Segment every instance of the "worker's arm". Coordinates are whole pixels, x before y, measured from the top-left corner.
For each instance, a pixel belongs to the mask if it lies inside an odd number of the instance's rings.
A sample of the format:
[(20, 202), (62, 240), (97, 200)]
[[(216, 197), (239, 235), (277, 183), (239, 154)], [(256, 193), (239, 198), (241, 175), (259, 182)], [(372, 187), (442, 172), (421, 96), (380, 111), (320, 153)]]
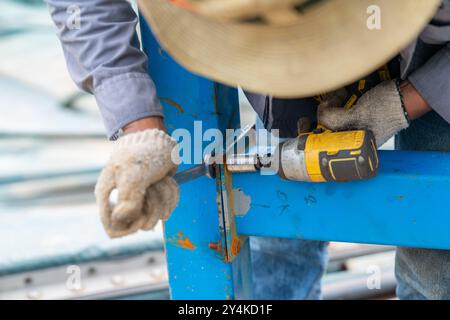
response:
[[(159, 219), (167, 219), (177, 204), (179, 191), (177, 185), (172, 177), (178, 166), (178, 151), (176, 142), (163, 131), (162, 109), (156, 95), (155, 85), (147, 74), (147, 56), (140, 50), (136, 31), (137, 17), (128, 2), (124, 0), (84, 0), (75, 2), (71, 0), (46, 0), (48, 4), (60, 38), (70, 74), (79, 87), (94, 94), (104, 120), (109, 138), (115, 138), (120, 128), (127, 134), (115, 143), (111, 156), (101, 173), (96, 185), (95, 193), (100, 212), (101, 220), (109, 237), (121, 237), (142, 230), (152, 229)], [(118, 189), (118, 202), (112, 212), (109, 203), (110, 191)], [(79, 26), (71, 20), (74, 12), (80, 16)]]
[[(163, 115), (161, 106), (157, 98), (155, 86), (147, 73), (147, 56), (140, 50), (136, 29), (138, 19), (130, 4), (124, 0), (87, 0), (75, 2), (71, 0), (46, 0), (49, 6), (52, 17), (57, 27), (70, 75), (80, 88), (94, 94), (105, 124), (109, 138), (114, 138), (119, 130), (126, 127), (128, 131), (133, 130), (126, 126), (137, 120), (149, 117), (157, 117), (157, 119), (140, 121), (139, 128), (154, 126), (158, 128), (164, 128), (161, 119)], [(80, 20), (79, 26), (74, 22), (74, 14), (79, 14)]]
[[(421, 97), (423, 101), (417, 101), (416, 104), (412, 104), (411, 111), (408, 111), (412, 116), (414, 111), (412, 107), (422, 107), (422, 110), (434, 110), (448, 122), (450, 123), (450, 43), (447, 43), (447, 45), (439, 51), (429, 60), (422, 66), (412, 73), (408, 78), (411, 84), (416, 89), (416, 94)], [(428, 109), (424, 106), (424, 102), (428, 105)], [(420, 116), (424, 114), (419, 114)]]

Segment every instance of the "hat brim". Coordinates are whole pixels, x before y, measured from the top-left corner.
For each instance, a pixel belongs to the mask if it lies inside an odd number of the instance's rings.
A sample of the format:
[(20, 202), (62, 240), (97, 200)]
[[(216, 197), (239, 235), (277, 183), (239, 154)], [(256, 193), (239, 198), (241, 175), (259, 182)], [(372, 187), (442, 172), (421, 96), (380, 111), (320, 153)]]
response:
[[(280, 97), (304, 97), (334, 90), (363, 77), (395, 56), (415, 38), (431, 18), (440, 4), (440, 0), (333, 0), (321, 1), (309, 10), (303, 13), (299, 22), (294, 25), (273, 27), (266, 25), (244, 24), (216, 21), (178, 7), (165, 0), (139, 0), (139, 8), (149, 23), (160, 44), (176, 60), (188, 70), (219, 82), (234, 86), (240, 86), (249, 91), (274, 95)], [(370, 17), (367, 11), (371, 5), (379, 6), (381, 15), (381, 28), (373, 31), (368, 28), (367, 21)]]

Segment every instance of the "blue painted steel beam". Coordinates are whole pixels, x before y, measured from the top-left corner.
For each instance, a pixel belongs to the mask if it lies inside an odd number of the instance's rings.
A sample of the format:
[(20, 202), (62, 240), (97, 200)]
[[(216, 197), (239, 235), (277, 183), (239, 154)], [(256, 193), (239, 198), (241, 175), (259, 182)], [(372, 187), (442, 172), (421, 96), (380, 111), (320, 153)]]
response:
[[(178, 206), (164, 226), (165, 246), (168, 265), (169, 282), (171, 298), (176, 299), (233, 299), (237, 297), (249, 298), (249, 290), (250, 270), (248, 241), (242, 245), (242, 254), (231, 263), (226, 263), (220, 250), (214, 250), (210, 244), (220, 243), (221, 237), (219, 222), (219, 213), (216, 201), (216, 181), (208, 178), (200, 178), (180, 187), (180, 200)], [(202, 133), (209, 128), (225, 129), (238, 127), (240, 122), (238, 96), (236, 89), (218, 84), (190, 73), (175, 63), (160, 46), (154, 38), (144, 19), (140, 19), (144, 51), (149, 55), (149, 72), (156, 85), (160, 100), (164, 107), (165, 121), (169, 133), (178, 128), (187, 129), (191, 135), (192, 154), (200, 150), (200, 157), (197, 161), (202, 160), (202, 151), (208, 142), (202, 142)], [(184, 170), (193, 165), (182, 164), (179, 169)], [(201, 129), (194, 126), (194, 121), (201, 121)]]
[(315, 184), (281, 180), (278, 176), (261, 176), (257, 174), (233, 174), (233, 188), (240, 189), (252, 199), (248, 214), (236, 218), (237, 230), (240, 235), (250, 235), (335, 241), (394, 245), (429, 248), (450, 249), (450, 211), (449, 207), (450, 189), (450, 153), (390, 151), (383, 151), (380, 156), (380, 171), (378, 177), (371, 180), (345, 183), (323, 183)]

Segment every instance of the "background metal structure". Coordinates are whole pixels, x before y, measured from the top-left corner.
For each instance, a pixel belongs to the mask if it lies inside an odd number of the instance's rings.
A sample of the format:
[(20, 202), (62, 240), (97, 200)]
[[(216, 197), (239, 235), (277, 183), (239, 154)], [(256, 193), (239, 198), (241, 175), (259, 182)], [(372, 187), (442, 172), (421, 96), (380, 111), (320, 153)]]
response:
[[(251, 279), (249, 243), (243, 238), (238, 256), (229, 255), (231, 238), (238, 236), (266, 236), (397, 245), (430, 248), (450, 249), (449, 216), (441, 207), (450, 187), (450, 155), (446, 153), (385, 151), (381, 152), (379, 177), (371, 180), (337, 184), (333, 183), (313, 184), (281, 180), (278, 176), (262, 176), (258, 174), (236, 174), (232, 176), (219, 166), (216, 181), (202, 178), (181, 187), (181, 198), (179, 206), (165, 225), (165, 240), (171, 298), (176, 299), (230, 299), (251, 297)], [(172, 60), (158, 44), (145, 21), (141, 19), (143, 46), (149, 57), (149, 72), (156, 84), (165, 112), (167, 126), (170, 132), (176, 128), (185, 128), (194, 134), (194, 121), (201, 120), (203, 129), (214, 128), (236, 128), (239, 124), (239, 108), (237, 91), (189, 73)], [(249, 201), (250, 210), (234, 217), (233, 201), (224, 201), (223, 197), (232, 197), (236, 191)], [(203, 145), (193, 143), (192, 150), (199, 150)], [(237, 234), (233, 233), (235, 222)]]

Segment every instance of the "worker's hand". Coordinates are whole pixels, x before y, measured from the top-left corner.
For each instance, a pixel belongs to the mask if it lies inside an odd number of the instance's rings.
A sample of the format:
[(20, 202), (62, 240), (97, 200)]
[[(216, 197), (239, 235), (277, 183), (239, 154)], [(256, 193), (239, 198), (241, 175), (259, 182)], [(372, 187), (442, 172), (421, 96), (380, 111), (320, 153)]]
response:
[(402, 99), (398, 88), (394, 80), (383, 82), (363, 95), (351, 109), (346, 109), (342, 108), (341, 102), (337, 104), (333, 101), (328, 101), (320, 104), (318, 110), (318, 119), (319, 123), (332, 130), (340, 131), (354, 129), (360, 129), (371, 130), (374, 134), (378, 146), (380, 146), (399, 131), (408, 127), (408, 120), (402, 103)]
[[(178, 203), (179, 193), (178, 187), (172, 176), (176, 173), (179, 153), (177, 142), (160, 129), (148, 129), (125, 135), (117, 141), (110, 158), (97, 181), (95, 192), (97, 202), (100, 208), (101, 220), (107, 233), (111, 238), (120, 237), (136, 232), (140, 229), (148, 230), (153, 228), (160, 218), (166, 220)], [(109, 203), (110, 193), (116, 187), (118, 191), (118, 202), (112, 210)]]
[(339, 106), (343, 105), (348, 94), (348, 91), (344, 88), (343, 88), (327, 93), (318, 96), (320, 103), (320, 105), (327, 107), (335, 106)]

